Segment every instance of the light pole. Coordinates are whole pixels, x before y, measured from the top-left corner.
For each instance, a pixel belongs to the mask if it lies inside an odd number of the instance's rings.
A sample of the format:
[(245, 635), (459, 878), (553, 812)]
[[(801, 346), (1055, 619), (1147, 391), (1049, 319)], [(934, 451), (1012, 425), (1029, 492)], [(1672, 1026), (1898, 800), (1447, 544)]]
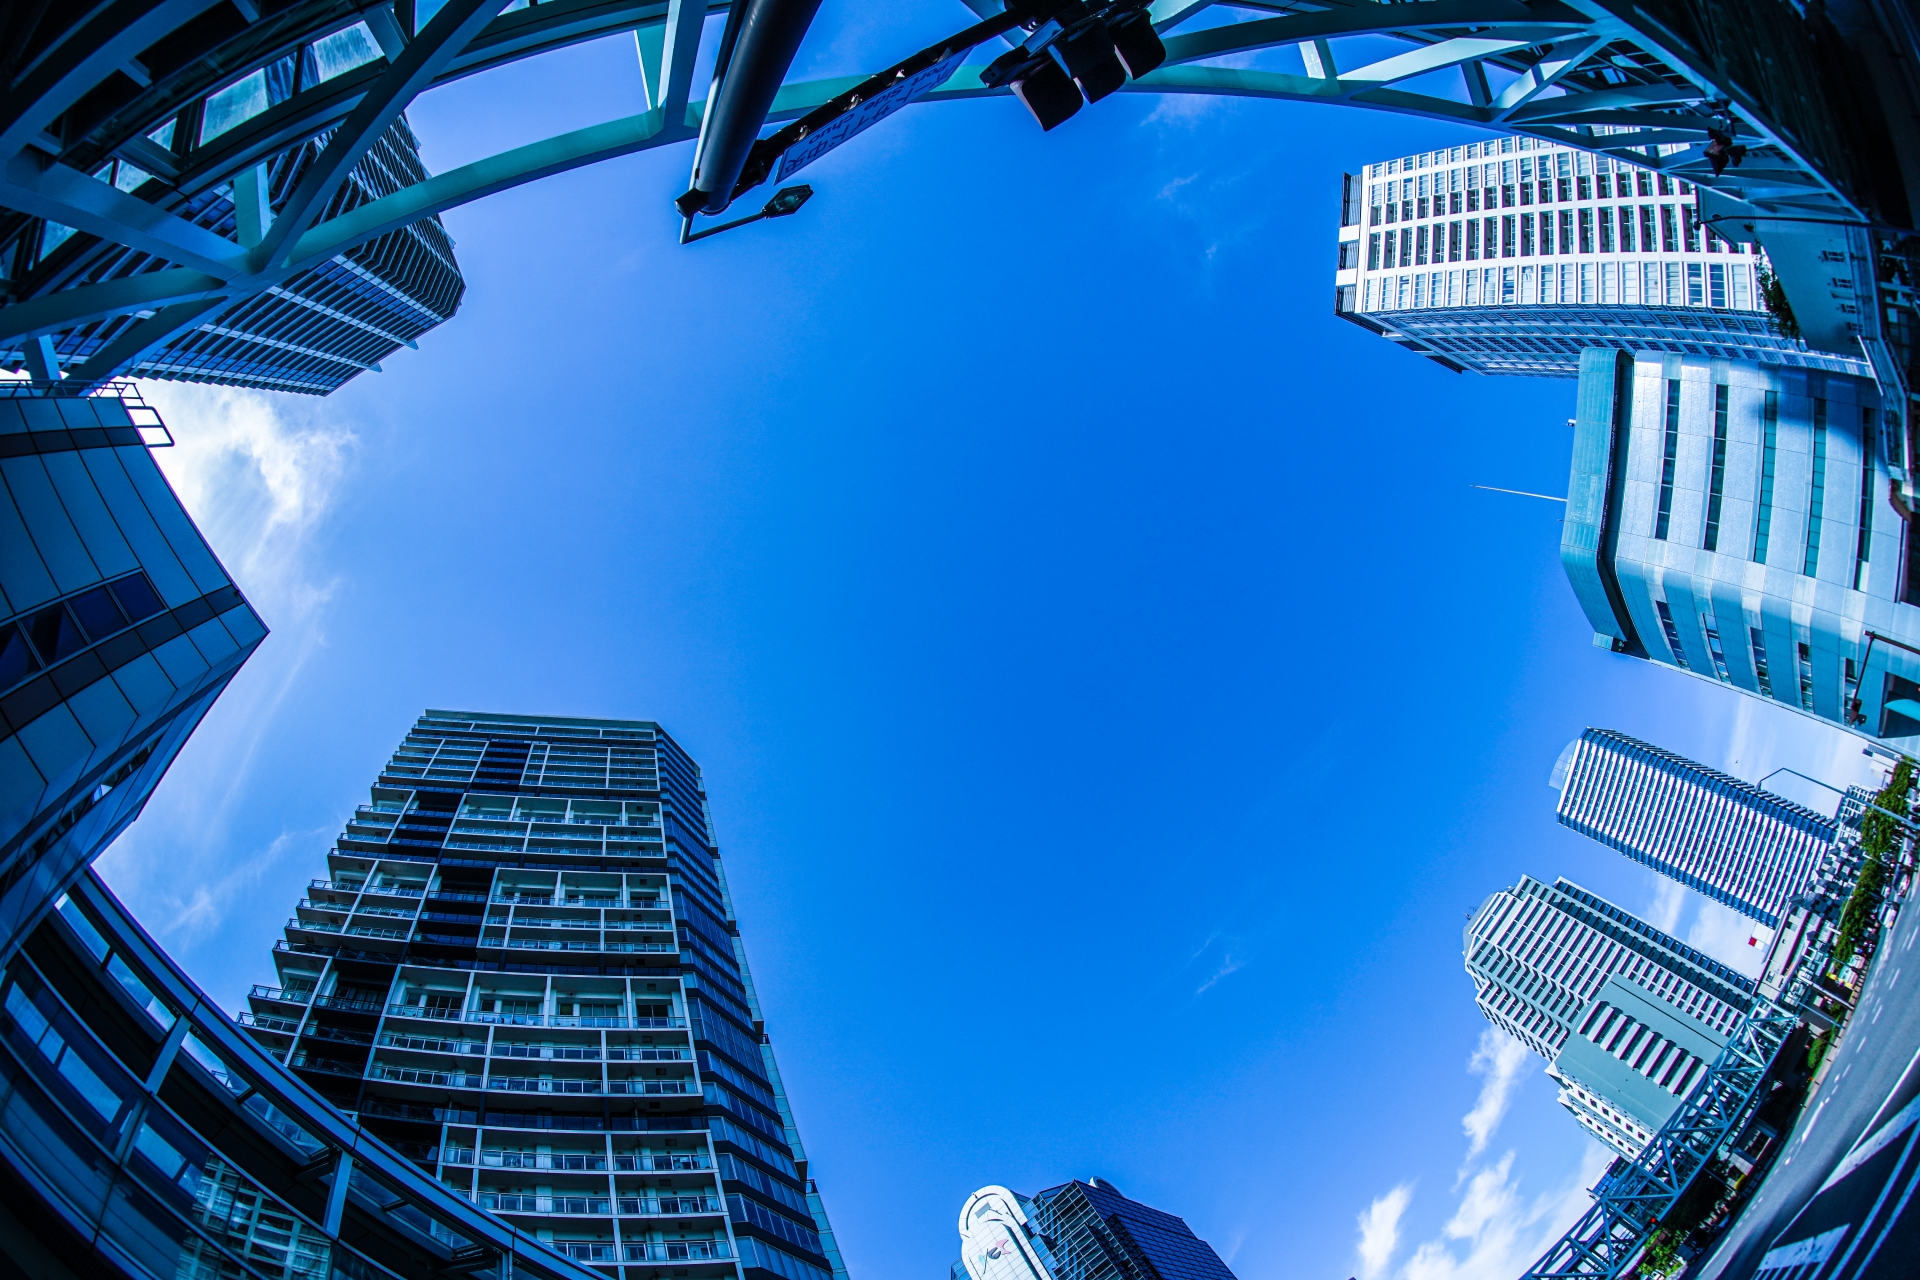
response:
[(802, 184), (780, 190), (756, 213), (696, 232), (692, 232), (692, 215), (685, 216), (679, 243), (685, 244), (715, 235), (727, 230), (761, 220), (788, 216), (796, 212), (814, 193), (810, 185)]

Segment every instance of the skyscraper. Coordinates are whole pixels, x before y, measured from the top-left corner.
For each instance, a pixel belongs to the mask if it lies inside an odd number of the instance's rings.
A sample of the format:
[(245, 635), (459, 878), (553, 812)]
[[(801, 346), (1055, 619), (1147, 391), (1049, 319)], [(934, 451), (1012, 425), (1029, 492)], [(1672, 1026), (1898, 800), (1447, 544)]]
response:
[(60, 893), (138, 813), (192, 730), (267, 632), (183, 509), (149, 452), (145, 434), (165, 437), (157, 417), (126, 387), (109, 396), (48, 398), (19, 383), (0, 383), (0, 690), (0, 938), (19, 940)]
[(1549, 1061), (1549, 1072), (1561, 1085), (1560, 1100), (1583, 1126), (1623, 1154), (1634, 1155), (1701, 1077), (1750, 1003), (1754, 984), (1734, 970), (1563, 878), (1550, 887), (1524, 876), (1516, 886), (1490, 895), (1472, 917), (1464, 933), (1465, 965), (1484, 1016)]
[(663, 1275), (771, 1277), (818, 1280), (845, 1275), (789, 1108), (745, 960), (697, 766), (652, 722), (427, 711), (406, 736), (342, 836), (274, 952), (277, 985), (254, 987), (245, 1021), (255, 1036), (304, 1079), (439, 1179), (578, 1260), (620, 1267), (627, 1280)]
[(1183, 1219), (1128, 1198), (1101, 1178), (1071, 1181), (1028, 1198), (1002, 1187), (988, 1186), (970, 1196), (960, 1216), (961, 1258), (952, 1268), (952, 1280), (1234, 1280), (1232, 1273), (1207, 1243), (1194, 1235)]
[(1770, 927), (1777, 925), (1792, 897), (1803, 890), (1838, 832), (1836, 821), (1763, 789), (1617, 732), (1590, 728), (1566, 747), (1554, 775), (1561, 792), (1558, 821)]
[(1814, 351), (1773, 331), (1760, 296), (1757, 246), (1725, 240), (1697, 217), (1691, 184), (1616, 160), (1530, 138), (1509, 136), (1365, 165), (1346, 180), (1336, 277), (1336, 314), (1451, 369), (1574, 378), (1583, 347), (1626, 343), (1648, 351), (1865, 374), (1861, 360)]
[(1583, 355), (1561, 560), (1599, 646), (1680, 669), (1883, 741), (1905, 752), (1920, 750), (1920, 544), (1912, 532), (1908, 448), (1899, 417), (1870, 380), (1817, 371), (1595, 349)]

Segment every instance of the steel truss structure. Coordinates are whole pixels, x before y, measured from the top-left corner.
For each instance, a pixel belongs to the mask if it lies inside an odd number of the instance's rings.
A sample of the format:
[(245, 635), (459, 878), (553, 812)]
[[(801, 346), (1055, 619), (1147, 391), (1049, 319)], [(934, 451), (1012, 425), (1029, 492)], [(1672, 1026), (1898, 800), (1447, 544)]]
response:
[[(705, 113), (691, 83), (707, 17), (725, 10), (724, 0), (360, 0), (97, 0), (8, 5), (0, 25), (0, 181), (0, 251), (13, 250), (0, 313), (0, 360), (54, 377), (76, 392), (130, 370), (237, 302), (268, 295), (380, 238), (478, 198), (552, 174), (696, 138)], [(1786, 224), (1844, 225), (1864, 249), (1844, 283), (1857, 295), (1838, 304), (1902, 407), (1909, 357), (1900, 332), (1883, 333), (1883, 303), (1911, 309), (1912, 291), (1876, 291), (1877, 227), (1910, 228), (1909, 186), (1875, 91), (1875, 49), (1912, 38), (1870, 0), (1836, 0), (1829, 10), (1862, 9), (1861, 34), (1803, 17), (1787, 0), (1289, 0), (1156, 0), (1151, 14), (1168, 47), (1167, 63), (1125, 91), (1225, 95), (1350, 105), (1521, 133), (1615, 155), (1687, 179), (1712, 194), (1718, 214), (1749, 219), (1768, 246)], [(570, 45), (632, 32), (650, 109), (519, 147), (352, 202), (334, 198), (415, 97), (436, 86)], [(261, 68), (311, 64), (316, 44), (362, 24), (381, 53), (337, 75), (300, 77), (265, 108), (202, 143), (200, 123), (218, 96)], [(861, 82), (856, 75), (783, 85), (769, 119), (793, 120)], [(987, 51), (922, 100), (945, 101), (1004, 93), (981, 85)], [(1404, 51), (1338, 66), (1338, 42), (1361, 36), (1391, 36)], [(1824, 307), (1832, 270), (1788, 283), (1803, 317)], [(30, 248), (48, 223), (77, 232), (60, 262), (36, 261)], [(237, 214), (210, 227), (184, 207), (217, 192), (232, 191)], [(1708, 149), (1716, 132), (1747, 147), (1743, 163), (1715, 175)], [(313, 152), (278, 189), (256, 173), (302, 147)], [(1296, 50), (1303, 74), (1239, 65), (1281, 49)], [(101, 336), (76, 358), (71, 336), (85, 325)], [(113, 181), (116, 161), (144, 179), (131, 191)], [(978, 15), (998, 12), (1000, 0), (967, 0)]]
[(1833, 925), (1859, 871), (1856, 827), (1864, 811), (1858, 797), (1850, 796), (1842, 808), (1843, 834), (1817, 867), (1809, 903), (1818, 920), (1795, 966), (1771, 996), (1765, 983), (1725, 1047), (1694, 1090), (1629, 1165), (1610, 1174), (1593, 1188), (1594, 1204), (1530, 1269), (1522, 1280), (1612, 1280), (1632, 1265), (1670, 1210), (1712, 1160), (1727, 1156), (1767, 1096), (1780, 1050), (1802, 1020), (1831, 955)]

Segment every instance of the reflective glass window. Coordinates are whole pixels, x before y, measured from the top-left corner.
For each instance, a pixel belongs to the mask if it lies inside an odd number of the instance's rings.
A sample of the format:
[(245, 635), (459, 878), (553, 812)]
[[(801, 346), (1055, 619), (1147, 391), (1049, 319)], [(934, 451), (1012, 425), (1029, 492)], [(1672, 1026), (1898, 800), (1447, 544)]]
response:
[(42, 661), (51, 664), (84, 647), (86, 640), (63, 605), (56, 604), (34, 614), (27, 620), (27, 630)]
[(165, 606), (145, 575), (137, 573), (108, 584), (119, 604), (129, 618), (136, 622), (164, 610)]
[(0, 688), (9, 687), (37, 671), (41, 665), (18, 627), (8, 623), (0, 633)]
[(89, 639), (97, 640), (123, 629), (127, 623), (110, 591), (102, 585), (71, 599), (68, 604)]

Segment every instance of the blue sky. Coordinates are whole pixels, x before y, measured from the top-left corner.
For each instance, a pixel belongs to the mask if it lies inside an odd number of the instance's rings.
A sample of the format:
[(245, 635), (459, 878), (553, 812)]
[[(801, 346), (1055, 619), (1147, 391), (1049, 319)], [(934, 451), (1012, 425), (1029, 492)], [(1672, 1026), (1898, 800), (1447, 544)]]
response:
[[(470, 288), (459, 317), (327, 401), (154, 386), (180, 444), (164, 465), (273, 630), (102, 871), (227, 1008), (270, 974), (269, 946), (378, 766), (424, 706), (658, 719), (702, 764), (755, 976), (815, 1170), (855, 1280), (944, 1274), (963, 1197), (986, 1182), (1029, 1191), (1093, 1174), (1189, 1220), (1245, 1280), (1513, 1276), (1584, 1201), (1598, 1151), (1557, 1107), (1538, 1063), (1488, 1037), (1459, 961), (1465, 915), (1519, 875), (1568, 876), (1740, 963), (1749, 958), (1744, 927), (1554, 823), (1547, 775), (1561, 746), (1588, 724), (1619, 728), (1753, 779), (1783, 763), (1843, 784), (1864, 775), (1851, 740), (1713, 686), (1595, 650), (1558, 566), (1558, 506), (1468, 489), (1471, 482), (1564, 493), (1572, 383), (1452, 375), (1331, 316), (1339, 175), (1366, 161), (1469, 139), (1463, 130), (1356, 110), (1122, 95), (1043, 136), (1008, 99), (911, 108), (807, 172), (819, 195), (798, 216), (679, 248), (668, 201), (686, 185), (685, 146), (551, 179), (447, 215)], [(430, 95), (410, 112), (433, 169), (643, 107), (630, 41), (565, 52)], [(957, 3), (872, 14), (830, 2), (798, 68), (820, 74), (883, 64), (967, 20)]]

